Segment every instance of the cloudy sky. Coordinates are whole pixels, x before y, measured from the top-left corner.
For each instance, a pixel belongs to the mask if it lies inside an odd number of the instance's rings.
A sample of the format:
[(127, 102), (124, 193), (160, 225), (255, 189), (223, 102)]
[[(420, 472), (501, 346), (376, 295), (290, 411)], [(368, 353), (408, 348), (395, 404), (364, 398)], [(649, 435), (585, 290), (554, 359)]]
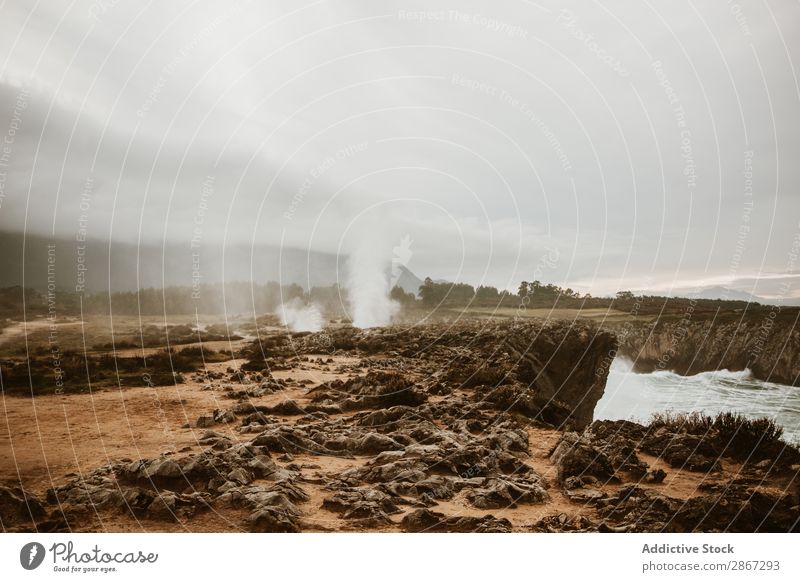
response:
[(73, 237), (83, 231), (98, 240), (189, 244), (193, 236), (209, 244), (272, 244), (339, 253), (367, 244), (389, 253), (406, 238), (403, 256), (416, 274), (514, 288), (520, 279), (540, 279), (599, 294), (627, 288), (663, 291), (729, 285), (764, 296), (799, 295), (792, 286), (800, 242), (800, 87), (800, 5), (795, 2), (573, 2), (425, 2), (343, 1), (228, 2), (11, 1), (0, 7), (0, 230)]

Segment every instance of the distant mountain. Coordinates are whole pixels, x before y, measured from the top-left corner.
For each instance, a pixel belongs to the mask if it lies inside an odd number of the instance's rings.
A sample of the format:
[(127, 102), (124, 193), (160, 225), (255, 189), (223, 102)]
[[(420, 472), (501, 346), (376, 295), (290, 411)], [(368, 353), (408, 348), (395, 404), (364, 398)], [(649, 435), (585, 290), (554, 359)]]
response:
[[(723, 286), (712, 286), (699, 289), (695, 288), (685, 288), (675, 289), (670, 293), (665, 295), (671, 297), (677, 297), (718, 300), (741, 301), (745, 301), (765, 305), (800, 306), (800, 298), (787, 296), (783, 297), (779, 300), (774, 298), (758, 296), (747, 292), (732, 288)], [(646, 295), (660, 295), (662, 292), (655, 292), (647, 290), (640, 290), (635, 293), (643, 293)]]
[(407, 293), (411, 293), (419, 297), (419, 287), (423, 284), (423, 280), (421, 279), (404, 266), (399, 265), (400, 275), (395, 285), (400, 287)]
[[(231, 245), (225, 248), (209, 245), (194, 249), (187, 243), (148, 244), (139, 245), (98, 240), (82, 242), (72, 239), (0, 232), (0, 288), (21, 285), (45, 291), (51, 281), (58, 289), (73, 290), (82, 283), (85, 292), (128, 291), (150, 287), (191, 286), (195, 280), (205, 284), (225, 281), (252, 281), (259, 284), (277, 280), (283, 284), (297, 284), (305, 288), (332, 285), (344, 276), (346, 256), (306, 250), (263, 245), (252, 247), (244, 245)], [(401, 266), (397, 284), (406, 291), (417, 294), (422, 281), (408, 269)]]
[(702, 289), (698, 292), (694, 290), (683, 290), (679, 295), (686, 297), (694, 297), (704, 299), (718, 299), (737, 300), (762, 303), (769, 302), (764, 299), (743, 291), (738, 290), (722, 286), (715, 286)]

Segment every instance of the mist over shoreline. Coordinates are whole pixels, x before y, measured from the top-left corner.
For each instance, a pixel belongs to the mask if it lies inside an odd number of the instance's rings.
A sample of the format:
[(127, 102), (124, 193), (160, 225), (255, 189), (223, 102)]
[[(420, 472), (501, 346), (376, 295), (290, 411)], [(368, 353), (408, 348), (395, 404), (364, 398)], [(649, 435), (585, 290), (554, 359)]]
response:
[[(226, 283), (233, 284), (250, 283), (259, 285), (274, 281), (286, 285), (298, 285), (304, 289), (339, 284), (346, 289), (351, 273), (348, 254), (338, 255), (332, 252), (319, 252), (290, 247), (234, 245), (219, 247), (212, 245), (194, 249), (188, 243), (138, 244), (88, 238), (83, 241), (71, 238), (43, 236), (0, 231), (0, 245), (5, 250), (0, 256), (4, 287), (23, 286), (44, 291), (48, 287), (48, 245), (55, 245), (56, 262), (54, 266), (57, 288), (88, 293), (135, 291), (139, 289)], [(689, 287), (631, 288), (635, 294), (745, 301), (792, 306), (800, 305), (798, 273), (790, 272), (735, 279), (725, 286), (713, 281), (707, 287), (699, 284)], [(436, 280), (449, 280), (434, 273), (414, 271), (417, 252), (400, 264), (390, 249), (383, 248), (381, 269), (390, 269), (390, 289), (396, 284), (406, 292), (417, 294), (423, 278), (429, 276)], [(605, 293), (591, 293), (598, 297), (611, 297), (621, 289), (616, 288)], [(505, 290), (514, 293), (520, 281), (509, 281)], [(485, 283), (455, 280), (478, 287)], [(547, 273), (534, 269), (543, 278)]]

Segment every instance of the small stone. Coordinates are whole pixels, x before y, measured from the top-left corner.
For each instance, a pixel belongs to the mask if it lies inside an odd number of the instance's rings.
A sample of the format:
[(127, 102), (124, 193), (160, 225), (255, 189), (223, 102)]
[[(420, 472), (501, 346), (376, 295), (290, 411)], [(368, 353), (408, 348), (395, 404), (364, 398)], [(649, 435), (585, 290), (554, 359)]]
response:
[(232, 470), (227, 476), (228, 480), (244, 485), (248, 484), (252, 481), (252, 477), (247, 471), (240, 467)]
[(237, 418), (233, 412), (229, 410), (221, 411), (217, 410), (214, 414), (214, 421), (218, 423), (225, 424), (236, 422)]
[(153, 478), (174, 479), (182, 477), (183, 473), (180, 466), (174, 461), (170, 459), (165, 459), (161, 460), (154, 460), (148, 465), (145, 471), (145, 477)]
[(666, 472), (661, 469), (657, 469), (653, 471), (648, 471), (643, 478), (644, 482), (654, 484), (663, 482), (666, 476)]
[(176, 498), (174, 494), (165, 490), (160, 495), (156, 496), (147, 509), (147, 515), (153, 519), (170, 520), (175, 520)]

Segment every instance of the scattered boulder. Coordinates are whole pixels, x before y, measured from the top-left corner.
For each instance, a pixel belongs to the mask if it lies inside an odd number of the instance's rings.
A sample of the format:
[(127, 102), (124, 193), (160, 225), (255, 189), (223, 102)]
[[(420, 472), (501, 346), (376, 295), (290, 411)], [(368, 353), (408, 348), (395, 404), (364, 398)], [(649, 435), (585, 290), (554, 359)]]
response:
[(41, 501), (33, 495), (19, 487), (0, 486), (0, 528), (4, 531), (37, 531), (36, 524), (45, 517), (47, 513)]
[(511, 531), (512, 525), (510, 521), (504, 518), (496, 518), (490, 514), (482, 517), (462, 516), (448, 516), (444, 514), (426, 509), (417, 509), (404, 516), (401, 522), (402, 529), (407, 532), (420, 533), (448, 532), (453, 533), (506, 533)]
[(224, 424), (232, 423), (236, 422), (237, 418), (234, 412), (230, 410), (215, 410), (213, 414), (213, 419), (215, 423)]
[(564, 513), (552, 515), (541, 519), (527, 527), (528, 531), (540, 533), (582, 532), (594, 532), (598, 531), (598, 525), (584, 515), (578, 515), (571, 517)]
[(551, 454), (549, 459), (557, 468), (557, 481), (562, 484), (570, 477), (582, 477), (586, 475), (594, 477), (602, 481), (608, 481), (615, 480), (614, 469), (607, 455), (577, 434), (578, 433), (565, 433)]
[(357, 520), (364, 526), (374, 526), (392, 523), (389, 515), (400, 513), (394, 497), (374, 488), (359, 487), (355, 488), (348, 487), (340, 490), (323, 501), (322, 507), (339, 514), (345, 520)]
[(486, 478), (480, 486), (469, 489), (467, 493), (467, 498), (470, 504), (481, 509), (504, 508), (513, 508), (519, 504), (536, 503), (542, 503), (549, 500), (549, 496), (546, 490), (542, 485), (540, 480), (535, 480), (516, 478), (502, 478)]
[(269, 414), (285, 416), (302, 415), (307, 413), (303, 408), (299, 406), (297, 402), (291, 399), (287, 399), (275, 405), (264, 410)]
[(249, 515), (247, 521), (250, 532), (271, 533), (298, 533), (300, 529), (297, 523), (296, 516), (288, 512), (270, 507), (261, 507)]

